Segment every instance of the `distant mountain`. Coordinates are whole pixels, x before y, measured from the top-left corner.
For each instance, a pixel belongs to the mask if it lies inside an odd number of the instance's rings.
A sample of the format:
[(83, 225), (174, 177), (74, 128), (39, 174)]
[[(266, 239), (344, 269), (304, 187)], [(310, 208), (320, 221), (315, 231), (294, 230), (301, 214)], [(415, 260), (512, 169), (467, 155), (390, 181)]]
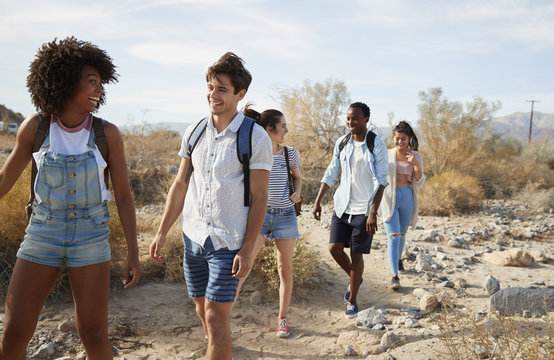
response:
[[(521, 141), (527, 141), (529, 136), (530, 114), (529, 112), (525, 113), (518, 112), (506, 116), (493, 118), (492, 125), (495, 132), (504, 135), (515, 138)], [(532, 140), (549, 139), (554, 139), (554, 114), (543, 113), (539, 112), (533, 112), (532, 136)]]
[[(494, 132), (511, 137), (523, 142), (528, 141), (529, 125), (529, 121), (530, 113), (525, 113), (519, 112), (504, 116), (493, 118), (492, 125)], [(549, 139), (554, 139), (554, 114), (534, 112), (533, 117), (532, 136), (532, 140)], [(169, 123), (162, 123), (152, 124), (153, 127), (161, 127), (170, 129), (178, 132), (182, 135), (190, 123), (182, 123), (173, 122)], [(378, 127), (375, 131), (380, 137), (384, 138), (389, 136), (391, 131), (390, 127)]]
[(0, 121), (7, 123), (17, 123), (19, 126), (25, 118), (21, 113), (17, 113), (8, 108), (1, 104), (0, 105)]

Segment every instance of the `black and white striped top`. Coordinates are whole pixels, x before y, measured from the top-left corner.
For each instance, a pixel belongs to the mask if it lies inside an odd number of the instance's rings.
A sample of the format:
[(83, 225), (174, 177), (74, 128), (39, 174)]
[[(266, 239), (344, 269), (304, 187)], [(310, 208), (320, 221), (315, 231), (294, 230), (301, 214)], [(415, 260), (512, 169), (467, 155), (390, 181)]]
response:
[[(273, 208), (287, 208), (293, 206), (293, 204), (290, 198), (288, 179), (285, 156), (284, 155), (273, 155), (273, 165), (270, 174), (268, 190), (268, 207)], [(300, 162), (297, 151), (292, 147), (287, 146), (287, 150), (289, 155), (289, 165), (292, 170), (300, 167)]]

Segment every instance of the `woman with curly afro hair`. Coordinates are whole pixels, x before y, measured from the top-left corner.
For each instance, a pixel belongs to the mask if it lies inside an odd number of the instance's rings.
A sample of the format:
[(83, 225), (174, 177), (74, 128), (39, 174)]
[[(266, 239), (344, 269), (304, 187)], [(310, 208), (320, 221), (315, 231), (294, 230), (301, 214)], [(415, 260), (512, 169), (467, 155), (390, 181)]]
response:
[[(0, 346), (0, 359), (25, 359), (27, 346), (34, 333), (41, 309), (56, 280), (60, 267), (66, 264), (75, 304), (77, 330), (85, 348), (87, 359), (113, 359), (112, 351), (108, 336), (108, 304), (110, 277), (109, 213), (107, 203), (111, 195), (105, 180), (105, 168), (109, 169), (115, 199), (128, 247), (123, 284), (127, 288), (136, 284), (143, 273), (138, 257), (135, 211), (130, 189), (122, 137), (117, 127), (92, 115), (105, 101), (104, 84), (117, 82), (117, 75), (111, 58), (95, 45), (70, 37), (63, 40), (43, 44), (30, 66), (27, 84), (33, 103), (39, 112), (27, 118), (18, 131), (15, 147), (0, 171), (0, 199), (11, 189), (29, 162), (33, 160), (38, 171), (33, 185), (34, 200), (31, 204), (32, 211), (24, 239), (17, 254), (17, 258), (6, 297), (4, 324)], [(107, 143), (107, 155), (105, 160), (96, 143), (94, 122), (103, 128)], [(39, 150), (33, 149), (35, 134), (44, 125), (47, 132)]]

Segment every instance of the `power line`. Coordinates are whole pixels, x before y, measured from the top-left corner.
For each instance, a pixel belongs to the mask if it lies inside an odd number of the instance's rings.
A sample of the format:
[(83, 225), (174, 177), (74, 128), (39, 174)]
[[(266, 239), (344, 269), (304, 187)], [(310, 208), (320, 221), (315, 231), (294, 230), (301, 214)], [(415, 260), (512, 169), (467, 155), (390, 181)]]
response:
[(533, 115), (534, 103), (536, 102), (540, 102), (540, 100), (526, 100), (526, 102), (531, 102), (532, 106), (531, 107), (530, 119), (529, 132), (529, 140), (528, 138), (529, 143), (531, 143), (532, 133), (532, 125)]

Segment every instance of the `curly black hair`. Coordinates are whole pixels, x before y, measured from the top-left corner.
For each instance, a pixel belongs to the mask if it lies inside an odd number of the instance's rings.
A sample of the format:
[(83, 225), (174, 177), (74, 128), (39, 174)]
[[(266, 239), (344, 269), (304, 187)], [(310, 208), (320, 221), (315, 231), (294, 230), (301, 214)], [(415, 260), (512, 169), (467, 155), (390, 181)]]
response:
[[(111, 59), (106, 52), (89, 42), (79, 40), (72, 36), (57, 42), (55, 38), (51, 43), (44, 43), (37, 53), (35, 59), (31, 62), (27, 79), (27, 87), (36, 110), (49, 115), (60, 115), (77, 88), (83, 67), (88, 65), (99, 71), (101, 79), (101, 85), (117, 82), (116, 68)], [(101, 93), (97, 108), (105, 103), (105, 93)]]

